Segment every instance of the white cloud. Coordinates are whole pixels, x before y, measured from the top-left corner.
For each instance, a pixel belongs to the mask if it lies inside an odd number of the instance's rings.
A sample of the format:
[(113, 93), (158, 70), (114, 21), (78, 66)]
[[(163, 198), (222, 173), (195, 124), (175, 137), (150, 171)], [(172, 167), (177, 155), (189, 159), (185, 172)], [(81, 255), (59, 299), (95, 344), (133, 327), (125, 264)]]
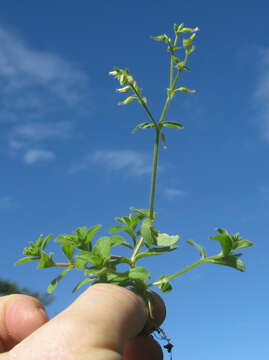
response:
[(86, 74), (76, 68), (70, 63), (57, 54), (50, 52), (36, 50), (31, 48), (23, 41), (11, 33), (0, 27), (0, 69), (1, 89), (2, 105), (4, 112), (0, 113), (1, 118), (7, 112), (15, 113), (15, 110), (24, 109), (34, 110), (39, 109), (49, 102), (53, 102), (60, 100), (69, 105), (77, 105), (82, 95), (82, 91), (88, 80)]
[(9, 196), (5, 195), (6, 196), (0, 196), (0, 209), (5, 210), (12, 208), (15, 206), (15, 203), (13, 199)]
[(55, 159), (55, 155), (53, 152), (44, 150), (42, 149), (33, 149), (26, 151), (23, 158), (24, 162), (28, 165), (31, 165), (38, 162), (49, 161), (51, 161)]
[(263, 124), (263, 134), (266, 139), (269, 140), (269, 49), (264, 49), (259, 52), (260, 56), (260, 73), (258, 82), (256, 88), (254, 92), (254, 100), (255, 106), (258, 110), (260, 118)]
[(183, 197), (187, 195), (187, 193), (181, 190), (174, 188), (166, 188), (164, 191), (164, 192), (166, 196), (169, 200), (173, 200), (178, 197)]
[(32, 123), (28, 123), (14, 126), (10, 134), (9, 139), (9, 144), (10, 148), (14, 150), (18, 150), (41, 142), (53, 138), (68, 138), (71, 134), (72, 127), (71, 123), (66, 121), (67, 122), (49, 123), (38, 123), (40, 122)]
[[(48, 142), (59, 138), (67, 138), (71, 136), (71, 122), (75, 111), (76, 117), (88, 115), (89, 103), (89, 89), (88, 76), (74, 65), (55, 52), (42, 51), (30, 46), (16, 34), (6, 30), (0, 26), (0, 122), (6, 122), (8, 146), (12, 155), (19, 153), (27, 164), (33, 164), (40, 160), (52, 160), (52, 152), (44, 149), (44, 141), (46, 149), (49, 145)], [(61, 121), (55, 121), (58, 117)]]
[(140, 176), (151, 172), (151, 167), (150, 160), (146, 154), (141, 152), (130, 150), (98, 150), (91, 154), (80, 163), (72, 167), (69, 172), (70, 174), (89, 168), (93, 162), (94, 163), (99, 164), (107, 169), (112, 170), (125, 170), (129, 174), (137, 176)]

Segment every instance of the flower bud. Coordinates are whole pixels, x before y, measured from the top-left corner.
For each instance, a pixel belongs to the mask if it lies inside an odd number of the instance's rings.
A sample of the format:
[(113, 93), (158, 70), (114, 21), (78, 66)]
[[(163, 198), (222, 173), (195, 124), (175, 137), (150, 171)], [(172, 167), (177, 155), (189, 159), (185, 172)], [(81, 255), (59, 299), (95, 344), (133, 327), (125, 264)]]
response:
[(119, 78), (120, 85), (124, 85), (127, 81), (125, 74), (121, 74)]
[(158, 36), (154, 36), (150, 37), (154, 40), (159, 41), (168, 41), (168, 36), (165, 34)]
[(184, 29), (184, 24), (182, 23), (179, 25), (178, 26), (176, 32), (176, 34), (179, 34), (181, 31), (183, 27)]
[(184, 27), (179, 31), (182, 33), (193, 33), (199, 31), (199, 28), (198, 27), (194, 28), (190, 28)]
[(127, 97), (124, 101), (118, 103), (118, 105), (125, 105), (131, 102), (136, 99), (136, 96), (131, 96)]
[(131, 90), (131, 86), (125, 86), (125, 87), (117, 89), (115, 90), (118, 92), (122, 93), (127, 92)]
[(188, 93), (196, 93), (196, 90), (191, 90), (187, 88), (183, 87), (181, 87), (175, 90), (178, 91)]

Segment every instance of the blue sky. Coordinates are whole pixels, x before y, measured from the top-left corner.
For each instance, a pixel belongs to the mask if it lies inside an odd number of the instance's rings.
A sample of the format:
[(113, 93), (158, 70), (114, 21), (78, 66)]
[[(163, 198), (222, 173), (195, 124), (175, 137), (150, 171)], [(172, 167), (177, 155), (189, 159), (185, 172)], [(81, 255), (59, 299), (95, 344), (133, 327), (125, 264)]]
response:
[[(152, 141), (151, 130), (132, 135), (131, 130), (139, 122), (147, 121), (143, 112), (137, 103), (119, 107), (115, 104), (122, 98), (114, 91), (118, 84), (107, 75), (113, 66), (129, 67), (147, 98), (154, 114), (159, 115), (168, 83), (168, 55), (162, 44), (152, 41), (150, 35), (170, 34), (175, 22), (201, 28), (196, 42), (197, 48), (190, 61), (191, 72), (185, 73), (181, 85), (197, 90), (196, 95), (186, 94), (176, 97), (168, 114), (168, 120), (183, 123), (186, 130), (179, 132), (167, 131), (168, 149), (161, 151), (156, 210), (159, 215), (157, 224), (161, 231), (182, 235), (181, 246), (177, 252), (143, 264), (151, 266), (153, 279), (164, 273), (172, 273), (197, 259), (197, 254), (185, 241), (191, 238), (207, 247), (209, 255), (217, 251), (217, 245), (207, 237), (213, 235), (215, 227), (224, 227), (255, 242), (256, 246), (246, 250), (243, 259), (247, 265), (247, 272), (241, 273), (229, 268), (204, 265), (174, 281), (174, 292), (164, 296), (169, 311), (164, 327), (175, 346), (174, 357), (192, 360), (226, 360), (264, 358), (269, 355), (268, 340), (268, 262), (269, 176), (268, 163), (269, 141), (269, 4), (265, 1), (191, 1), (185, 2), (152, 0), (79, 2), (57, 0), (43, 2), (10, 0), (0, 2), (0, 197), (1, 277), (16, 281), (21, 285), (42, 291), (59, 271), (52, 269), (36, 271), (31, 263), (18, 267), (13, 266), (27, 242), (35, 240), (40, 233), (67, 233), (79, 226), (104, 224), (104, 231), (114, 224), (113, 218), (129, 214), (129, 207), (146, 208), (148, 204)], [(83, 274), (75, 273), (68, 276), (59, 286), (48, 312), (53, 317), (75, 298), (70, 291)], [(60, 255), (53, 243), (51, 249)]]

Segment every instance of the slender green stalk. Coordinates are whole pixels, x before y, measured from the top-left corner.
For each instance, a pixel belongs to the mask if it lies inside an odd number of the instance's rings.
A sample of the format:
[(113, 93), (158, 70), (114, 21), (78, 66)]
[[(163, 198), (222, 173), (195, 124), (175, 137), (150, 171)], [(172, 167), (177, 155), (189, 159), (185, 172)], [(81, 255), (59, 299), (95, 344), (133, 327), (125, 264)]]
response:
[(138, 241), (133, 251), (132, 255), (130, 259), (132, 264), (134, 265), (135, 258), (138, 253), (140, 249), (143, 245), (144, 240), (142, 236)]
[[(174, 61), (172, 56), (171, 55), (170, 64), (170, 88), (172, 88), (172, 86), (174, 75)], [(178, 34), (176, 34), (174, 42), (174, 48), (177, 44), (178, 40)], [(173, 50), (172, 55), (174, 55), (174, 51)]]
[[(166, 281), (169, 281), (189, 271), (195, 267), (201, 264), (208, 262), (210, 262), (208, 258), (204, 259), (201, 259), (197, 261), (183, 269), (176, 273), (168, 276), (166, 276)], [(158, 280), (158, 281), (153, 282), (149, 284), (148, 283), (148, 288), (149, 287), (161, 284), (163, 282), (162, 280)]]
[(132, 83), (129, 83), (132, 88), (134, 92), (138, 98), (140, 102), (144, 108), (147, 114), (151, 120), (155, 125), (157, 128), (158, 126), (158, 124), (151, 113), (151, 112), (148, 107), (146, 103), (139, 93), (138, 92), (136, 88), (134, 87)]
[(156, 133), (154, 146), (153, 157), (152, 177), (151, 180), (150, 200), (150, 217), (153, 221), (154, 213), (154, 206), (156, 189), (157, 171), (158, 165), (159, 145), (160, 132), (159, 128), (156, 128)]

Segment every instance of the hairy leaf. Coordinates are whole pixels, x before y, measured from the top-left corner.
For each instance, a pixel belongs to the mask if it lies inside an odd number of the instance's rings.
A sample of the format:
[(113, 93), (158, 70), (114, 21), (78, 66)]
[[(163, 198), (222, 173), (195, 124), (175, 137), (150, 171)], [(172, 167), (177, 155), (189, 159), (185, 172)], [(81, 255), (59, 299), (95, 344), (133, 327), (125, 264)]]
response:
[(245, 272), (245, 266), (242, 260), (238, 258), (243, 254), (231, 254), (229, 255), (218, 258), (212, 259), (211, 258), (210, 262), (217, 264), (228, 266), (236, 269), (243, 272), (244, 270)]
[(175, 244), (179, 241), (180, 237), (179, 235), (169, 235), (165, 233), (158, 233), (157, 238), (157, 245), (160, 246), (170, 246)]
[(67, 243), (61, 243), (61, 248), (63, 252), (69, 261), (72, 262), (73, 260), (73, 256), (75, 249), (75, 248)]
[(51, 239), (53, 235), (54, 234), (50, 234), (44, 239), (42, 235), (43, 240), (42, 238), (42, 243), (40, 248), (41, 250), (45, 250), (46, 247)]
[(145, 218), (141, 226), (140, 233), (141, 231), (141, 236), (143, 237), (145, 244), (149, 247), (154, 244), (155, 245), (157, 245), (157, 237), (158, 233), (156, 229), (153, 226), (153, 220), (149, 219), (150, 218)]
[(125, 240), (122, 236), (110, 236), (111, 247), (115, 246), (120, 245), (127, 247), (131, 249), (133, 249), (133, 247), (127, 242)]
[(110, 255), (111, 242), (110, 237), (106, 236), (98, 239), (92, 251), (93, 255), (95, 255), (99, 256), (104, 259), (107, 259)]
[(114, 225), (116, 226), (112, 226), (109, 230), (110, 235), (111, 234), (121, 232), (125, 230), (127, 228), (120, 227), (122, 226)]
[(153, 256), (164, 254), (175, 250), (179, 247), (177, 246), (165, 246), (167, 247), (157, 248), (150, 248), (147, 250), (143, 252), (138, 253), (135, 258), (136, 261), (144, 257)]
[(37, 266), (37, 268), (44, 268), (51, 267), (55, 266), (55, 263), (53, 259), (54, 254), (52, 253), (49, 254), (49, 255), (43, 251), (41, 253), (41, 257), (39, 262)]
[(24, 263), (35, 260), (39, 260), (41, 258), (33, 256), (31, 257), (26, 257), (22, 258), (15, 262), (15, 265), (23, 264)]
[(146, 282), (151, 276), (150, 272), (145, 268), (141, 267), (138, 267), (130, 269), (128, 273), (129, 279), (142, 280), (144, 282)]
[(231, 251), (233, 248), (233, 244), (231, 239), (229, 235), (223, 234), (219, 234), (221, 235), (212, 236), (208, 238), (211, 239), (218, 241), (222, 249), (222, 252), (224, 256), (228, 255)]
[(59, 282), (73, 267), (71, 266), (69, 267), (68, 267), (61, 273), (55, 278), (52, 280), (47, 289), (47, 291), (50, 295), (55, 290)]
[(81, 251), (76, 257), (74, 264), (76, 268), (81, 269), (85, 269), (88, 264), (94, 265), (95, 266), (99, 268), (102, 267), (104, 260), (101, 256), (92, 252), (85, 251)]
[(86, 278), (82, 280), (73, 288), (72, 293), (73, 293), (83, 286), (84, 285), (88, 283), (93, 281), (95, 279), (93, 278)]

